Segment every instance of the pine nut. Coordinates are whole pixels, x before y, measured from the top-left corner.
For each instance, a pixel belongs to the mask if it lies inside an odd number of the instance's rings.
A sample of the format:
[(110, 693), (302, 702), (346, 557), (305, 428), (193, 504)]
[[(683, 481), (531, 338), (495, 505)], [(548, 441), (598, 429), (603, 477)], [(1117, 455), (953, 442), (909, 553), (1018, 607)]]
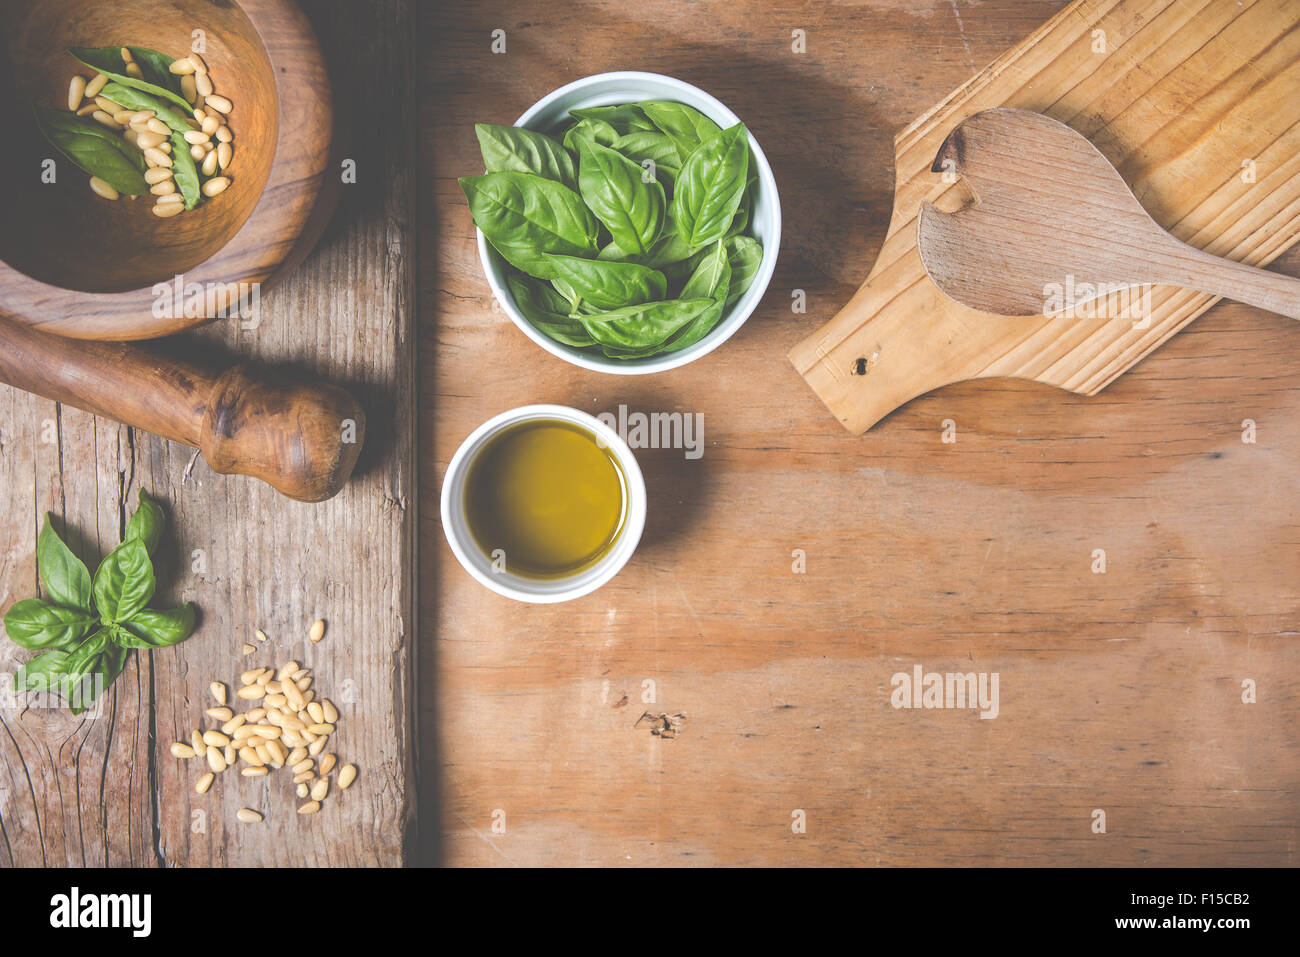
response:
[(70, 83), (67, 102), (69, 111), (75, 112), (80, 105), (84, 96), (87, 87), (87, 83), (84, 77), (79, 75), (74, 75)]
[(300, 681), (310, 673), (307, 669), (301, 669), (293, 673), (291, 677), (296, 682)]
[(231, 735), (244, 725), (246, 721), (245, 715), (240, 714), (232, 716), (231, 720), (222, 725), (221, 731), (227, 735)]
[(319, 772), (322, 776), (327, 775), (333, 770), (337, 762), (336, 756), (332, 753), (327, 755), (321, 760), (320, 765)]
[(205, 107), (210, 107), (222, 114), (229, 114), (233, 108), (233, 104), (226, 97), (214, 94), (203, 94), (204, 98)]
[[(220, 121), (213, 117), (207, 116), (201, 122), (201, 131), (206, 135), (211, 136), (218, 133), (221, 126)], [(257, 634), (259, 641), (266, 641), (265, 633), (259, 630)]]
[(99, 109), (110, 115), (114, 115), (123, 110), (121, 105), (103, 96), (95, 96), (94, 101)]
[(246, 685), (251, 685), (255, 684), (258, 678), (264, 673), (265, 669), (259, 668), (246, 671), (240, 677), (241, 684)]
[(299, 798), (307, 798), (309, 794), (309, 790), (306, 783), (301, 783), (296, 786), (296, 793)]
[(215, 132), (216, 139), (220, 142), (233, 142), (233, 135), (228, 126), (223, 124), (219, 126)]
[(116, 200), (120, 197), (118, 191), (108, 183), (98, 177), (92, 176), (89, 181), (92, 191), (103, 198), (110, 200)]
[(287, 681), (283, 683), (284, 694), (289, 704), (295, 712), (301, 711), (305, 704), (301, 691), (293, 681)]
[(218, 731), (208, 731), (203, 734), (203, 740), (207, 745), (219, 747), (224, 747), (231, 743), (231, 738)]
[(355, 780), (357, 776), (357, 770), (354, 765), (348, 764), (341, 769), (338, 775), (338, 785), (341, 790), (346, 790)]
[(317, 620), (311, 627), (309, 634), (309, 638), (313, 643), (317, 643), (324, 637), (325, 629), (325, 622), (322, 620)]
[(137, 79), (143, 79), (143, 74), (141, 69), (138, 64), (133, 61), (126, 64), (125, 71), (128, 76)]
[(179, 742), (176, 742), (171, 745), (171, 755), (179, 759), (190, 759), (195, 757), (195, 752), (190, 746)]
[(120, 130), (121, 128), (111, 116), (101, 110), (96, 109), (91, 115), (93, 119), (112, 130)]
[(199, 74), (194, 77), (195, 90), (197, 95), (202, 95), (205, 99), (212, 96), (214, 92), (214, 87), (208, 74)]
[(155, 147), (145, 149), (144, 152), (147, 159), (155, 165), (168, 168), (172, 168), (173, 164), (172, 158)]
[(311, 733), (317, 735), (329, 735), (335, 732), (334, 724), (312, 724), (307, 730)]
[(270, 669), (264, 669), (262, 674), (256, 679), (255, 683), (264, 687), (268, 685), (273, 679), (273, 674)]
[(133, 112), (131, 120), (132, 123), (146, 123), (149, 119), (154, 118), (156, 114), (154, 110), (141, 110)]
[(258, 823), (263, 820), (263, 816), (258, 812), (254, 810), (246, 808), (242, 808), (237, 811), (237, 818), (240, 822), (247, 823)]
[(322, 701), (322, 708), (324, 716), (324, 720), (329, 723), (337, 723), (339, 716), (339, 712), (333, 703), (328, 698)]
[(191, 131), (184, 134), (185, 141), (191, 145), (201, 145), (207, 143), (210, 139), (209, 135), (199, 131)]
[(91, 115), (99, 109), (93, 102), (79, 108), (76, 112), (77, 115), (82, 117)]
[(171, 132), (170, 127), (157, 118), (153, 117), (146, 121), (146, 125), (149, 130), (169, 137)]
[(120, 48), (120, 54), (124, 64), (128, 64), (135, 62), (133, 55), (127, 47), (124, 46)]
[(295, 765), (304, 760), (307, 756), (307, 751), (303, 748), (295, 748), (289, 755), (286, 762), (291, 765)]
[(265, 762), (256, 752), (253, 748), (249, 747), (240, 748), (239, 756), (245, 763), (256, 766), (263, 766)]
[(206, 715), (214, 720), (223, 722), (231, 720), (233, 717), (232, 709), (225, 707), (208, 708), (205, 712)]
[(87, 84), (84, 93), (85, 97), (92, 99), (97, 96), (108, 82), (107, 76), (101, 73), (97, 73)]
[(311, 686), (314, 680), (309, 676), (298, 680), (296, 683), (298, 687), (301, 691), (306, 692)]
[(307, 705), (307, 709), (308, 713), (315, 723), (323, 723), (325, 720), (322, 706), (318, 703), (313, 702)]
[(302, 805), (298, 809), (298, 814), (303, 815), (316, 814), (320, 809), (320, 802), (314, 800)]
[(167, 137), (161, 135), (150, 131), (137, 132), (137, 144), (142, 151), (151, 148), (157, 148), (167, 141)]
[[(219, 705), (225, 706), (227, 702), (227, 690), (225, 685), (220, 682), (212, 682), (210, 686), (210, 693)], [(165, 179), (171, 177), (161, 177)]]
[(245, 724), (235, 730), (233, 738), (236, 741), (245, 741), (250, 738), (258, 736), (257, 726)]
[(191, 736), (191, 743), (196, 755), (202, 755), (207, 751), (207, 746), (203, 741), (201, 732), (197, 730), (193, 730)]
[(256, 765), (243, 768), (241, 771), (242, 776), (247, 777), (257, 777), (269, 774), (269, 770), (266, 766)]
[(190, 58), (184, 57), (173, 61), (169, 66), (169, 73), (180, 76), (191, 75), (195, 73), (195, 64)]
[(179, 214), (184, 211), (184, 207), (183, 203), (166, 203), (160, 202), (154, 206), (152, 212), (157, 216), (161, 218), (169, 218)]
[(267, 713), (266, 709), (259, 707), (246, 712), (245, 717), (251, 722), (259, 722), (266, 717)]
[(256, 700), (264, 697), (264, 691), (259, 685), (248, 685), (239, 689), (236, 693), (236, 697), (246, 700)]
[(138, 139), (138, 132), (134, 129), (129, 128), (123, 133), (123, 137), (126, 141), (139, 148)]
[(280, 742), (272, 740), (266, 744), (266, 748), (276, 762), (283, 765), (286, 759), (286, 753)]
[(328, 794), (329, 788), (329, 779), (321, 778), (310, 788), (310, 794), (313, 801), (319, 802), (324, 800)]
[(242, 651), (245, 656), (252, 655), (256, 649), (251, 645), (247, 643), (243, 645)]
[(208, 73), (208, 69), (206, 64), (202, 57), (197, 52), (190, 52), (187, 57), (193, 64), (197, 75), (204, 75)]
[(267, 694), (282, 694), (282, 689), (281, 682), (273, 680), (270, 680), (264, 686)]
[[(209, 765), (213, 772), (220, 773), (226, 770), (227, 766), (223, 752), (216, 747), (207, 747), (206, 758)], [(157, 207), (154, 211), (157, 212)]]
[(312, 780), (315, 776), (314, 772), (310, 771), (305, 771), (294, 776), (293, 781), (294, 784), (302, 784)]
[(235, 748), (231, 745), (227, 745), (224, 749), (224, 756), (227, 766), (232, 766), (236, 763), (237, 755)]
[(183, 205), (183, 197), (178, 193), (173, 193), (160, 196), (157, 201), (160, 204), (165, 204), (169, 205), (173, 204), (178, 205)]
[(115, 122), (124, 128), (130, 127), (131, 111), (127, 110), (123, 110), (116, 113), (112, 114)]
[[(287, 704), (287, 698), (282, 694), (265, 694), (265, 702), (268, 707), (273, 707), (280, 708)], [(216, 180), (211, 180), (204, 184), (203, 190), (205, 194), (211, 196), (217, 193), (209, 193), (207, 187)], [(215, 192), (219, 193), (220, 189)]]
[(280, 731), (276, 728), (268, 726), (258, 726), (257, 731), (258, 735), (263, 738), (269, 740), (276, 740), (280, 735)]
[(195, 788), (196, 792), (200, 794), (206, 794), (215, 779), (215, 775), (211, 772), (207, 772), (202, 775), (196, 783)]
[(309, 756), (318, 757), (323, 749), (328, 743), (328, 736), (321, 736), (311, 743), (308, 749)]
[(201, 145), (192, 145), (189, 151), (192, 159), (197, 162), (202, 160), (205, 156), (206, 152)]
[(302, 773), (315, 767), (315, 762), (310, 759), (304, 759), (295, 764), (292, 764), (291, 769), (296, 773)]
[(299, 670), (299, 662), (290, 660), (278, 672), (276, 676), (277, 680), (283, 681), (292, 676), (295, 672)]
[[(176, 192), (174, 181), (170, 180), (165, 180), (150, 187), (150, 193), (156, 196), (165, 196)], [(215, 718), (217, 716), (212, 714), (213, 711), (229, 711), (229, 709), (210, 709), (206, 713)]]

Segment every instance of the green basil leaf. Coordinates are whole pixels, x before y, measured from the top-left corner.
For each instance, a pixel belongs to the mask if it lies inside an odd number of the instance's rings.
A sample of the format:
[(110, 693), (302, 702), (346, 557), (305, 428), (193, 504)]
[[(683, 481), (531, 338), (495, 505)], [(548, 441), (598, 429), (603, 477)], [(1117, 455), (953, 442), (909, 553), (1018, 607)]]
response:
[(14, 691), (58, 691), (62, 683), (64, 672), (70, 653), (58, 650), (50, 650), (30, 660), (14, 675), (13, 685)]
[(28, 599), (15, 603), (4, 616), (4, 627), (9, 639), (22, 648), (33, 650), (52, 648), (66, 650), (73, 649), (100, 625), (99, 618), (89, 611), (52, 604), (38, 599)]
[(156, 588), (155, 574), (147, 549), (140, 540), (123, 541), (103, 562), (95, 574), (93, 586), (95, 602), (102, 619), (106, 622), (121, 622), (131, 618), (148, 604)]
[(666, 208), (665, 192), (658, 181), (646, 183), (639, 165), (612, 149), (588, 139), (579, 138), (579, 183), (583, 201), (609, 231), (615, 243), (629, 255), (643, 255), (653, 246), (663, 230)]
[(682, 160), (686, 160), (701, 145), (717, 136), (722, 130), (715, 122), (693, 108), (684, 104), (667, 101), (645, 101), (639, 105), (647, 117), (676, 144)]
[(518, 308), (528, 321), (547, 336), (561, 343), (578, 348), (594, 346), (594, 342), (578, 320), (572, 319), (569, 315), (570, 306), (560, 294), (531, 278), (513, 275), (507, 276), (507, 283)]
[(653, 179), (662, 183), (667, 191), (672, 189), (681, 166), (680, 153), (671, 138), (660, 132), (643, 132), (639, 131), (620, 136), (611, 147), (642, 167), (642, 179)]
[(546, 135), (518, 127), (476, 124), (475, 128), (486, 170), (490, 172), (510, 171), (534, 174), (558, 182), (576, 191), (578, 184), (577, 170), (573, 158), (560, 142)]
[(460, 178), (459, 183), (466, 196), (475, 223), (503, 257), (517, 268), (537, 278), (552, 279), (555, 269), (545, 258), (546, 253), (583, 256), (595, 254), (598, 226), (578, 194), (564, 185), (533, 174), (513, 172), (493, 172), (483, 176)]
[(100, 95), (118, 104), (124, 108), (135, 111), (150, 110), (173, 131), (182, 133), (196, 129), (192, 121), (192, 112), (178, 107), (173, 103), (162, 98), (114, 81), (105, 85)]
[(63, 666), (63, 673), (60, 683), (60, 689), (72, 713), (79, 714), (85, 711), (107, 687), (108, 681), (105, 672), (105, 653), (109, 643), (109, 633), (101, 629), (69, 655)]
[(128, 523), (123, 541), (139, 540), (144, 544), (149, 555), (154, 554), (165, 526), (165, 515), (160, 505), (142, 488), (139, 492), (137, 509)]
[(725, 243), (720, 239), (703, 257), (682, 290), (681, 299), (710, 298), (720, 302), (725, 302), (731, 277), (731, 270)]
[(646, 116), (638, 103), (620, 105), (586, 108), (571, 110), (569, 114), (581, 120), (586, 119), (603, 123), (612, 128), (617, 134), (622, 135), (637, 131), (655, 131), (656, 127)]
[(662, 273), (632, 262), (614, 262), (550, 255), (549, 259), (556, 269), (556, 279), (564, 282), (583, 300), (600, 310), (612, 309), (664, 299), (666, 295), (666, 280)]
[(576, 317), (595, 341), (601, 345), (617, 349), (636, 350), (661, 345), (676, 332), (717, 304), (711, 299), (674, 300), (630, 306), (593, 315)]
[(598, 119), (582, 119), (567, 130), (563, 137), (563, 146), (576, 158), (579, 154), (579, 140), (586, 139), (608, 146), (618, 139), (619, 134), (610, 124)]
[(174, 58), (158, 51), (136, 46), (127, 46), (141, 70), (143, 80), (183, 96), (180, 76), (170, 72), (170, 66), (174, 62)]
[(737, 124), (700, 146), (684, 163), (677, 179), (673, 198), (672, 211), (678, 234), (687, 245), (697, 249), (724, 237), (735, 216), (747, 184), (748, 151), (747, 134), (743, 124)]
[[(126, 74), (119, 47), (89, 48), (72, 47), (68, 51), (78, 60), (117, 83), (169, 100), (179, 107), (188, 111), (192, 109), (188, 102), (177, 92), (169, 87), (170, 80), (162, 84), (144, 79), (136, 79)], [(145, 74), (145, 66), (137, 54), (137, 62), (141, 63), (141, 72)], [(135, 56), (135, 50), (142, 48), (130, 48)], [(161, 79), (154, 73), (154, 80)], [(161, 53), (153, 55), (157, 57), (162, 57)], [(150, 60), (152, 72), (152, 57)]]
[(53, 528), (47, 512), (38, 540), (37, 553), (38, 570), (46, 594), (52, 603), (89, 612), (94, 608), (91, 576), (85, 564), (73, 554)]
[(114, 636), (117, 643), (125, 648), (148, 649), (171, 646), (183, 641), (193, 634), (196, 618), (194, 606), (188, 603), (180, 607), (169, 610), (142, 609), (128, 620), (121, 622)]
[(731, 275), (730, 283), (724, 308), (729, 310), (751, 286), (759, 270), (763, 257), (762, 245), (752, 238), (744, 236), (733, 236), (726, 241)]
[(191, 210), (199, 204), (201, 197), (198, 169), (189, 151), (191, 146), (186, 142), (182, 133), (172, 132), (170, 139), (172, 146), (171, 158), (173, 163), (172, 170), (177, 189), (181, 194), (186, 209)]
[(81, 170), (106, 182), (122, 194), (141, 195), (150, 191), (143, 175), (146, 165), (143, 154), (119, 135), (110, 131), (93, 119), (65, 111), (35, 107), (35, 116), (38, 127), (49, 142)]

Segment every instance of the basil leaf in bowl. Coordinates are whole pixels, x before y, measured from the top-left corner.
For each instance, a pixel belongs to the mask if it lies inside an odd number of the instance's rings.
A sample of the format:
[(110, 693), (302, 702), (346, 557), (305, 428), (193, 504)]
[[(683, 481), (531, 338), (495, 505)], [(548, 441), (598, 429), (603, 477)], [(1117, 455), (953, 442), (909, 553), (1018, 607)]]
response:
[(143, 175), (146, 165), (143, 154), (92, 119), (64, 111), (37, 107), (35, 111), (37, 124), (45, 138), (80, 169), (105, 181), (120, 193), (131, 195), (139, 195), (150, 192)]

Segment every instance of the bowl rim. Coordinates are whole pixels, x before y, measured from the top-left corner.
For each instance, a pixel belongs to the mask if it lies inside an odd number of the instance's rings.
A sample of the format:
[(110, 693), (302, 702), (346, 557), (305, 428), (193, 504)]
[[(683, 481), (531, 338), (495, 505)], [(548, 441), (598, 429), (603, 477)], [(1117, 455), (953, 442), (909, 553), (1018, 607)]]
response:
[[(497, 280), (492, 267), (497, 254), (481, 230), (475, 227), (478, 251), (485, 278), (502, 310), (525, 335), (549, 353), (571, 364), (593, 371), (622, 375), (644, 375), (681, 367), (707, 355), (731, 338), (754, 312), (767, 291), (779, 257), (782, 223), (779, 189), (764, 151), (747, 127), (748, 142), (758, 170), (760, 186), (771, 205), (771, 240), (765, 243), (758, 274), (745, 294), (715, 328), (699, 342), (679, 352), (632, 361), (613, 360), (584, 353), (550, 339), (533, 326), (520, 312), (504, 283)], [(534, 103), (515, 121), (514, 126), (525, 127), (557, 100), (600, 82), (652, 82), (680, 91), (686, 91), (702, 100), (712, 108), (711, 118), (726, 120), (724, 127), (741, 121), (726, 105), (702, 89), (675, 77), (644, 71), (612, 71), (579, 78), (552, 91)]]
[[(338, 199), (338, 188), (328, 189), (334, 142), (332, 89), (318, 38), (307, 17), (293, 0), (234, 0), (262, 42), (275, 83), (278, 119), (271, 169), (258, 201), (236, 233), (210, 257), (186, 270), (185, 281), (203, 284), (260, 284), (262, 291), (301, 262), (319, 239)], [(69, 338), (108, 340), (140, 340), (169, 335), (211, 321), (213, 317), (158, 317), (153, 314), (157, 285), (175, 282), (174, 277), (163, 277), (144, 287), (114, 292), (90, 292), (75, 290), (37, 280), (0, 259), (0, 317)], [(320, 149), (301, 149), (301, 124), (293, 117), (310, 117), (325, 133)], [(267, 40), (267, 28), (296, 37), (292, 46)], [(283, 60), (292, 55), (292, 68)]]
[[(557, 404), (531, 404), (510, 409), (493, 416), (479, 426), (464, 439), (453, 456), (444, 475), (440, 493), (440, 517), (445, 537), (459, 564), (477, 581), (499, 595), (531, 604), (553, 604), (577, 599), (597, 590), (615, 577), (628, 563), (639, 544), (645, 528), (648, 494), (643, 474), (634, 454), (618, 433), (603, 421), (581, 410)], [(533, 581), (519, 576), (489, 574), (481, 565), (487, 561), (475, 543), (465, 540), (458, 530), (466, 524), (462, 492), (473, 458), (491, 436), (512, 425), (548, 419), (571, 422), (589, 430), (613, 452), (623, 470), (628, 497), (626, 523), (612, 549), (593, 566), (567, 579)], [(573, 581), (567, 588), (563, 583)]]

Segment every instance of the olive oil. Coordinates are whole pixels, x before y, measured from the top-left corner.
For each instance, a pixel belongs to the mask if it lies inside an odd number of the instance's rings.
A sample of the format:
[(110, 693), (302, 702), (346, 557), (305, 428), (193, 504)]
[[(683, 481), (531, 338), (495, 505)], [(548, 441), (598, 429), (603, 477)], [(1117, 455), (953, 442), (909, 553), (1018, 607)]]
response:
[(567, 421), (540, 419), (508, 427), (490, 438), (473, 460), (467, 476), (465, 500), (469, 528), (479, 547), (495, 561), (503, 560), (507, 572), (527, 577), (548, 579), (568, 576), (593, 565), (611, 549), (625, 524), (627, 509), (626, 479), (616, 458), (587, 430)]

